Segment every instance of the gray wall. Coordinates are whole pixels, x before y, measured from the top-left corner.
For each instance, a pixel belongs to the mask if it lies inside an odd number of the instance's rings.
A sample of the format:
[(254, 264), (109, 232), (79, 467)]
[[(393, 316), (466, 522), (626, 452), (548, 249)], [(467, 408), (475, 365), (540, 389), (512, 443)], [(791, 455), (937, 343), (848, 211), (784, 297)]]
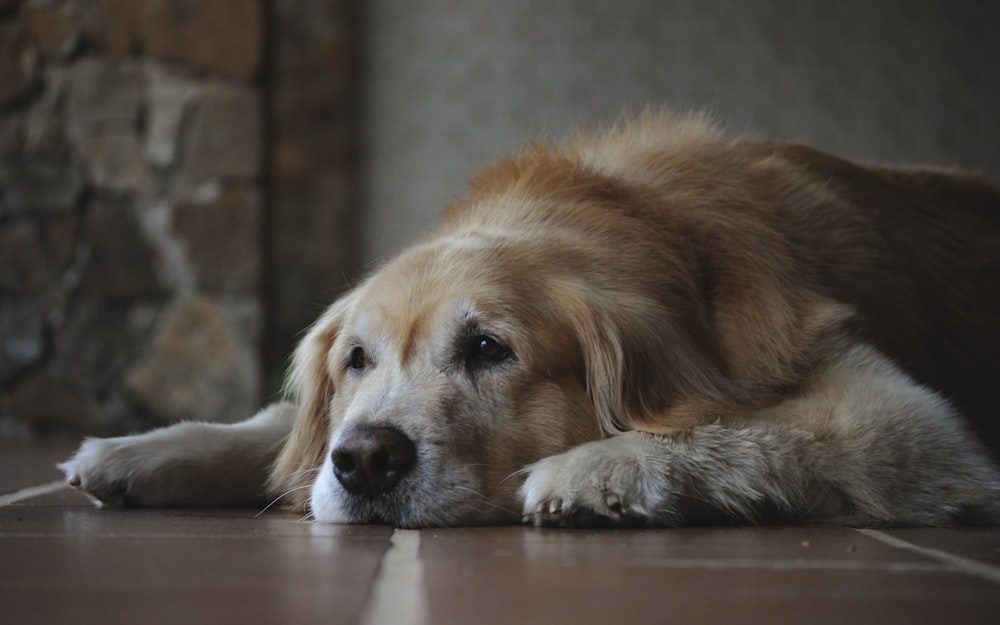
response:
[(557, 136), (573, 125), (606, 121), (646, 105), (711, 110), (733, 130), (808, 143), (855, 159), (958, 166), (981, 170), (1000, 181), (1000, 34), (1000, 2), (948, 0), (773, 0), (769, 1), (623, 0), (374, 0), (367, 4), (363, 141), (365, 148), (365, 258), (390, 255), (431, 225), (445, 201), (462, 192), (467, 175), (493, 158), (514, 149), (527, 138)]

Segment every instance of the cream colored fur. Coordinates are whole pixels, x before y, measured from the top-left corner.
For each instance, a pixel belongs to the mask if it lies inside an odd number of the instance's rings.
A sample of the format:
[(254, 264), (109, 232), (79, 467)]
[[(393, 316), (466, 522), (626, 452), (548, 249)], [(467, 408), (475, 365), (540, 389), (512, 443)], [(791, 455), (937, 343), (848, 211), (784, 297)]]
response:
[[(71, 484), (103, 503), (134, 505), (263, 505), (277, 497), (326, 523), (386, 523), (406, 527), (517, 522), (564, 526), (826, 521), (870, 525), (939, 525), (1000, 522), (1000, 471), (966, 422), (995, 423), (994, 395), (995, 364), (1000, 240), (991, 208), (960, 214), (956, 207), (998, 205), (996, 189), (972, 177), (862, 167), (800, 147), (724, 137), (703, 119), (650, 115), (594, 135), (580, 135), (561, 147), (535, 146), (486, 170), (447, 212), (441, 227), (346, 294), (315, 322), (295, 353), (290, 382), (294, 404), (279, 404), (238, 425), (182, 424), (136, 436), (88, 441), (62, 466)], [(358, 428), (387, 427), (412, 442), (414, 459), (393, 487), (373, 497), (348, 491), (331, 457)], [(487, 338), (504, 351), (469, 354)]]

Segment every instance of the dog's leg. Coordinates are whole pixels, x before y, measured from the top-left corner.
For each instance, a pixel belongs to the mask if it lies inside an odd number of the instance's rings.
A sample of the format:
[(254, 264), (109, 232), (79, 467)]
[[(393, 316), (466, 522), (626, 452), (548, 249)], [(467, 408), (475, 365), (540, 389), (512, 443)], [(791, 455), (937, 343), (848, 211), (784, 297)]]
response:
[(665, 526), (702, 522), (829, 521), (863, 525), (948, 525), (957, 522), (1000, 522), (1000, 472), (943, 399), (912, 381), (871, 348), (852, 348), (822, 371), (800, 396), (768, 410), (748, 414), (745, 418), (700, 426), (670, 437), (632, 431), (584, 445), (530, 466), (523, 490), (525, 519), (539, 525), (632, 525)]
[(253, 505), (266, 501), (265, 485), (270, 468), (290, 430), (296, 414), (295, 405), (283, 403), (272, 405), (246, 421), (234, 424), (186, 422), (137, 435), (105, 439), (87, 439), (71, 459), (59, 465), (70, 484), (101, 504), (160, 507), (177, 506), (201, 507)]

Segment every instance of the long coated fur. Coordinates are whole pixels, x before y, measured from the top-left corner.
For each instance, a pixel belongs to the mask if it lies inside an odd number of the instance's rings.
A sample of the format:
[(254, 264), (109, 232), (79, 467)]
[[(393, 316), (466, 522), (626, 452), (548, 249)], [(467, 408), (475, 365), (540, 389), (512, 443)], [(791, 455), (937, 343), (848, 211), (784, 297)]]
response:
[[(831, 521), (858, 524), (933, 525), (1000, 522), (1000, 476), (991, 451), (1000, 448), (996, 384), (1000, 368), (1000, 191), (979, 177), (962, 173), (859, 165), (807, 147), (724, 135), (703, 118), (648, 114), (594, 134), (578, 134), (559, 146), (534, 145), (485, 169), (446, 211), (440, 227), (352, 289), (314, 323), (295, 352), (290, 379), (294, 402), (257, 417), (256, 445), (234, 445), (221, 433), (207, 436), (228, 452), (185, 463), (198, 469), (201, 491), (247, 448), (272, 469), (260, 496), (282, 496), (320, 521), (388, 523), (408, 527), (526, 521), (542, 525), (673, 525), (704, 522)], [(163, 432), (87, 444), (64, 467), (72, 483), (101, 500), (163, 504), (154, 477), (171, 468), (170, 451), (186, 443)], [(161, 448), (156, 465), (135, 451), (140, 443)], [(236, 503), (222, 486), (208, 503)], [(173, 483), (168, 503), (191, 504)]]

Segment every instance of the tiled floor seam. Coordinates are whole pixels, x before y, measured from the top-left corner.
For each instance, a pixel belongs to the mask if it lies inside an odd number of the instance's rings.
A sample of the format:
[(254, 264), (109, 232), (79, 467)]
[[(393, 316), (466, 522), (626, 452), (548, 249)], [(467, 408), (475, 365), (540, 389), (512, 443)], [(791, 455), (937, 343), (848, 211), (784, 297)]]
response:
[(420, 531), (395, 529), (392, 535), (390, 548), (383, 555), (377, 575), (372, 585), (372, 589), (362, 613), (361, 625), (374, 625), (386, 623), (392, 623), (396, 625), (425, 625), (430, 622), (426, 603), (423, 562), (420, 557)]
[(46, 483), (21, 489), (11, 493), (0, 495), (0, 507), (11, 505), (25, 500), (53, 493), (68, 487), (65, 480), (61, 479)]
[(792, 571), (873, 571), (893, 573), (911, 573), (916, 574), (937, 573), (952, 570), (953, 567), (936, 562), (922, 563), (890, 561), (857, 561), (833, 559), (803, 559), (733, 558), (706, 558), (688, 558), (634, 559), (629, 561), (629, 566), (667, 569), (724, 570), (754, 570), (783, 572)]
[(947, 565), (952, 569), (987, 580), (996, 584), (1000, 584), (1000, 567), (993, 566), (985, 563), (967, 558), (938, 549), (920, 546), (901, 539), (879, 530), (858, 528), (857, 531), (871, 538), (889, 546), (919, 554), (931, 558)]

